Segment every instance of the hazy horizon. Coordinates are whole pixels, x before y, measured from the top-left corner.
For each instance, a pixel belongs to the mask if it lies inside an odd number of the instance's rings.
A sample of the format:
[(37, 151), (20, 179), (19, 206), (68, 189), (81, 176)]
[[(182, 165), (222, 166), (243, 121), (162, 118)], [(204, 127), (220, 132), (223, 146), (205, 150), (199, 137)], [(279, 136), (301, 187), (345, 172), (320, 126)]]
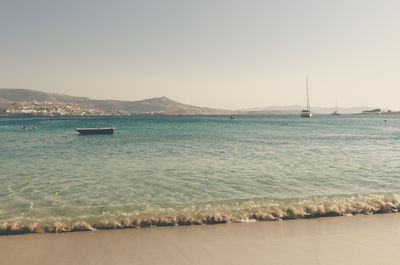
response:
[(400, 61), (400, 37), (397, 31), (400, 25), (400, 19), (397, 14), (400, 6), (398, 1), (304, 1), (254, 1), (250, 3), (238, 1), (95, 1), (43, 1), (39, 2), (6, 0), (0, 3), (0, 32), (3, 38), (0, 44), (0, 87), (33, 89), (40, 91), (101, 99), (136, 100), (164, 96), (186, 104), (206, 107), (229, 109), (262, 108), (272, 106), (306, 105), (305, 76), (309, 76), (311, 106), (335, 106), (337, 100), (339, 107), (372, 106), (388, 108), (394, 110), (400, 109), (397, 100), (400, 96), (400, 81), (397, 71)]

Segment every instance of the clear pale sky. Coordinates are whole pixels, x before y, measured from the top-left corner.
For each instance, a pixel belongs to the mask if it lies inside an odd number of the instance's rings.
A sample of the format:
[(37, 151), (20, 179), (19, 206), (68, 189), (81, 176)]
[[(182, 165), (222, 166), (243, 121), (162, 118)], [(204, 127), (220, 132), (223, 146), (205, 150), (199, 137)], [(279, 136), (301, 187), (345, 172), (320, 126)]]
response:
[(309, 74), (311, 106), (334, 106), (336, 101), (343, 107), (365, 105), (400, 109), (400, 0), (339, 0), (245, 1), (191, 0), (173, 1), (163, 0), (123, 1), (97, 0), (34, 1), (2, 0), (0, 4), (0, 88), (25, 88), (57, 93), (103, 99), (139, 100), (152, 97), (165, 96), (184, 103), (202, 106), (235, 109), (275, 105), (306, 104), (305, 75)]

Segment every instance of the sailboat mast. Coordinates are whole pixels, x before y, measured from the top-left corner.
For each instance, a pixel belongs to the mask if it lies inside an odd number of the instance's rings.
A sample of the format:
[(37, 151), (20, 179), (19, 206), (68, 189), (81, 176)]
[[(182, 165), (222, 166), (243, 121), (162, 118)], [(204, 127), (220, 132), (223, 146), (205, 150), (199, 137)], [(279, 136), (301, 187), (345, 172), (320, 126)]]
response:
[(306, 74), (306, 82), (307, 96), (307, 110), (310, 111), (310, 107), (309, 96), (308, 79), (308, 77)]

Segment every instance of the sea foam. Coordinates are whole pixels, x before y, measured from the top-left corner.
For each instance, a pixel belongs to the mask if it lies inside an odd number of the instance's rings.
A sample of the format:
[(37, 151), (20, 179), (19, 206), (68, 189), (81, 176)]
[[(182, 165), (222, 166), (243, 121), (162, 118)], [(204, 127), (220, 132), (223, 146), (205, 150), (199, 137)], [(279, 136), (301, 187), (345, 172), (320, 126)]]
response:
[(400, 208), (400, 194), (371, 194), (349, 197), (325, 197), (295, 200), (290, 202), (276, 201), (247, 201), (235, 204), (205, 205), (197, 207), (187, 207), (183, 209), (160, 209), (139, 213), (127, 213), (119, 214), (114, 217), (94, 216), (82, 218), (75, 220), (55, 216), (44, 220), (37, 220), (26, 218), (0, 223), (0, 234), (4, 235), (11, 234), (34, 233), (52, 233), (78, 231), (90, 231), (108, 229), (139, 228), (143, 227), (158, 226), (197, 225), (228, 223), (238, 223), (262, 221), (271, 221), (293, 219), (301, 219), (322, 217), (364, 214), (397, 213)]

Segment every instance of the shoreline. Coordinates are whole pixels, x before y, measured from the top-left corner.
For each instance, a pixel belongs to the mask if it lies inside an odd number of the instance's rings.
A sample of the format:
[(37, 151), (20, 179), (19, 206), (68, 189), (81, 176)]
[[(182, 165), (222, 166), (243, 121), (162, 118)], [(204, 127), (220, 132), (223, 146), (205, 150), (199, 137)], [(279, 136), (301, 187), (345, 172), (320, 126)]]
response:
[[(312, 219), (316, 218), (355, 215), (362, 214), (366, 215), (392, 213), (398, 213), (400, 209), (400, 196), (397, 192), (387, 194), (371, 194), (347, 197), (323, 197), (316, 200), (313, 198), (299, 200), (291, 203), (287, 203), (275, 201), (251, 201), (240, 204), (226, 207), (223, 203), (219, 208), (208, 209), (208, 203), (195, 210), (186, 208), (170, 212), (166, 214), (162, 212), (154, 212), (150, 214), (113, 216), (108, 218), (102, 216), (92, 217), (88, 219), (81, 219), (71, 220), (59, 218), (50, 218), (46, 221), (39, 222), (35, 219), (15, 220), (11, 222), (0, 223), (0, 236), (5, 235), (35, 233), (60, 233), (65, 232), (90, 231), (117, 229), (173, 226), (210, 225), (236, 223), (246, 223), (300, 219)], [(92, 215), (94, 213), (86, 212), (86, 214)], [(129, 211), (124, 212), (134, 212), (133, 210)]]
[(0, 253), (4, 264), (14, 265), (27, 264), (117, 264), (235, 264), (397, 264), (400, 254), (397, 250), (400, 243), (400, 214), (363, 215), (289, 220), (273, 222), (266, 222), (170, 227), (153, 227), (142, 229), (126, 229), (68, 233), (9, 235), (0, 236)]

